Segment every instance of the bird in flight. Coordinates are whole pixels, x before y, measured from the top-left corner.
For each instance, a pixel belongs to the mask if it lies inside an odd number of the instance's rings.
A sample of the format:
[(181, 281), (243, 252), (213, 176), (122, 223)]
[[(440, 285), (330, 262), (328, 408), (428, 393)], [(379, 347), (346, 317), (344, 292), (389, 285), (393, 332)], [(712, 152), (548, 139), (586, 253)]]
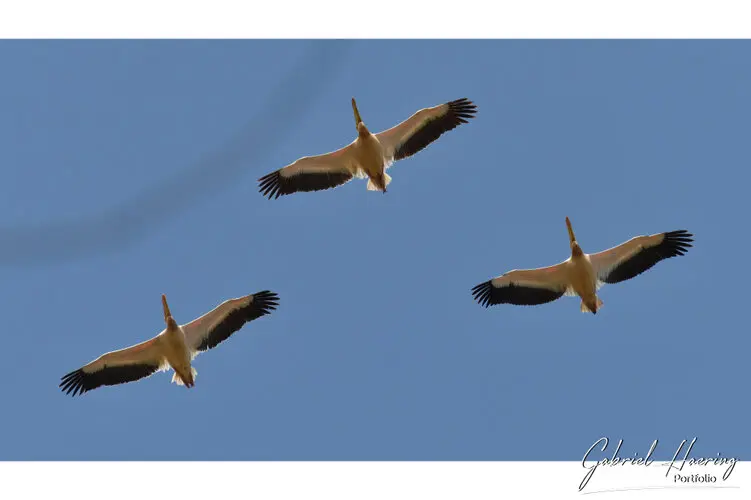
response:
[(262, 291), (255, 294), (225, 301), (210, 312), (184, 325), (178, 325), (171, 314), (165, 295), (161, 295), (166, 328), (154, 338), (127, 348), (106, 353), (81, 368), (63, 376), (59, 386), (65, 393), (74, 396), (85, 393), (99, 387), (132, 382), (149, 376), (158, 371), (174, 370), (172, 382), (189, 388), (194, 386), (197, 373), (190, 363), (199, 353), (212, 349), (242, 328), (245, 323), (271, 313), (278, 305), (278, 294), (268, 291)]
[(551, 302), (565, 295), (581, 297), (580, 311), (595, 314), (604, 304), (595, 292), (604, 284), (618, 283), (632, 278), (646, 271), (662, 260), (685, 254), (693, 241), (693, 235), (684, 230), (680, 230), (644, 236), (637, 236), (622, 244), (599, 253), (584, 254), (575, 237), (570, 220), (566, 216), (566, 223), (570, 239), (571, 257), (555, 266), (526, 270), (513, 270), (476, 286), (472, 290), (473, 298), (484, 307), (499, 304), (536, 305)]
[(259, 178), (259, 191), (270, 199), (298, 192), (307, 192), (329, 189), (345, 184), (355, 177), (368, 178), (367, 191), (385, 191), (392, 178), (385, 172), (393, 162), (411, 156), (425, 148), (445, 133), (474, 117), (476, 113), (476, 106), (466, 98), (459, 99), (430, 108), (422, 109), (403, 122), (383, 132), (372, 134), (362, 121), (354, 97), (352, 104), (358, 136), (354, 141), (344, 148), (323, 155), (303, 157), (283, 168)]

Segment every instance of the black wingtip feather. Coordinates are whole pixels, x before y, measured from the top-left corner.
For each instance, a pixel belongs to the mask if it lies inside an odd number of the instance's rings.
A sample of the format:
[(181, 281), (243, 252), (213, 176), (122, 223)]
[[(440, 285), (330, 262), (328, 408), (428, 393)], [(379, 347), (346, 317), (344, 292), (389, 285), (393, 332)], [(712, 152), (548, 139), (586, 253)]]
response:
[(59, 385), (62, 391), (73, 396), (87, 392), (83, 385), (84, 374), (82, 369), (78, 369), (63, 376)]
[(269, 314), (279, 306), (279, 297), (277, 293), (265, 290), (254, 294), (253, 299), (253, 303), (258, 309), (258, 317)]
[(472, 288), (472, 294), (474, 299), (482, 306), (486, 308), (490, 306), (491, 290), (492, 285), (491, 280), (487, 281), (477, 285)]
[[(469, 119), (473, 118), (477, 112), (477, 106), (473, 102), (466, 98), (460, 98), (462, 99), (455, 100), (448, 103), (449, 107), (449, 115), (453, 115), (459, 119), (459, 121), (464, 118)], [(467, 123), (467, 121), (462, 121), (462, 123)]]
[(282, 187), (281, 184), (281, 175), (279, 171), (275, 171), (262, 177), (258, 180), (259, 184), (259, 190), (263, 196), (268, 197), (268, 199), (274, 199), (280, 197)]
[(669, 258), (678, 255), (684, 255), (692, 245), (693, 239), (693, 235), (686, 230), (677, 230), (664, 233), (665, 236), (663, 242), (655, 248), (660, 248), (664, 257), (662, 258)]

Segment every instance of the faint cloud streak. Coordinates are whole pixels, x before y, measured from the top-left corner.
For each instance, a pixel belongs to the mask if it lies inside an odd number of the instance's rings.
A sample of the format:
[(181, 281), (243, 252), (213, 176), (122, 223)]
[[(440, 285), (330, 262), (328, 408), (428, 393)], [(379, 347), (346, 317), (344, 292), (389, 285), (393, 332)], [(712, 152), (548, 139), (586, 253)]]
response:
[[(198, 202), (208, 199), (248, 172), (248, 166), (257, 162), (282, 142), (291, 124), (297, 121), (335, 75), (354, 41), (348, 40), (315, 40), (292, 70), (277, 84), (263, 107), (238, 135), (219, 150), (165, 181), (147, 188), (140, 193), (116, 206), (76, 221), (56, 222), (34, 227), (0, 227), (0, 265), (7, 267), (27, 267), (60, 264), (69, 261), (114, 253), (138, 242)], [(180, 192), (181, 196), (171, 196), (167, 201), (162, 195), (163, 191)]]

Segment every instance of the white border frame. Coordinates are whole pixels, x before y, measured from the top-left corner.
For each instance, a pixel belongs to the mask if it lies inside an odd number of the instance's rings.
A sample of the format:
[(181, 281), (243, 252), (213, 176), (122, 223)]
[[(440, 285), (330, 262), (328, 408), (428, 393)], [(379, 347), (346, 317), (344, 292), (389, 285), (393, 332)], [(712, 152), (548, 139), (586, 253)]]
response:
[[(581, 493), (578, 488), (587, 471), (580, 462), (147, 462), (8, 462), (0, 464), (0, 496), (10, 499), (45, 498), (88, 500), (146, 499), (170, 498), (185, 500), (275, 499), (378, 500), (487, 500), (535, 498), (551, 499), (644, 498), (670, 499), (675, 498), (748, 498), (751, 466), (739, 461), (727, 481), (717, 481), (711, 490), (701, 483), (676, 485), (661, 462), (654, 462), (649, 467), (628, 465), (599, 469)], [(722, 476), (725, 467), (706, 466), (689, 472)]]
[[(617, 0), (528, 0), (513, 2), (494, 0), (463, 0), (459, 2), (388, 0), (379, 2), (337, 1), (234, 1), (136, 0), (103, 2), (95, 0), (28, 0), (3, 3), (0, 19), (0, 36), (7, 38), (745, 38), (751, 36), (750, 3), (743, 0)], [(534, 498), (549, 492), (548, 498), (580, 497), (595, 490), (579, 492), (577, 487), (585, 471), (580, 462), (198, 462), (175, 463), (107, 462), (17, 463), (0, 463), (0, 492), (4, 498), (156, 498), (165, 496), (181, 499), (277, 498), (376, 499), (500, 499), (511, 493), (511, 498)], [(694, 484), (679, 488), (648, 487), (657, 480), (652, 468), (626, 466), (601, 472), (599, 490), (614, 488), (648, 488), (621, 491), (617, 498), (657, 497), (662, 498), (740, 498), (747, 495), (749, 477), (747, 464), (739, 462), (727, 487), (710, 492)]]
[(25, 0), (3, 2), (0, 19), (0, 36), (8, 38), (697, 38), (742, 38), (751, 36), (749, 1), (741, 0), (464, 0), (460, 2), (441, 2), (432, 0), (321, 0), (314, 2), (303, 0), (248, 1), (232, 0), (111, 0), (106, 2), (95, 0)]

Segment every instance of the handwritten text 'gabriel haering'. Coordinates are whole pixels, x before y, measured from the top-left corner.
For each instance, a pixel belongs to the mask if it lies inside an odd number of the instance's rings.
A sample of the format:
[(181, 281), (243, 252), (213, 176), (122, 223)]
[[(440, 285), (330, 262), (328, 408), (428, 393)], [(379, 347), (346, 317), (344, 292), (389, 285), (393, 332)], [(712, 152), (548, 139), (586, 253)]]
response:
[[(582, 466), (588, 470), (579, 487), (579, 492), (588, 484), (595, 471), (599, 466), (634, 465), (650, 466), (654, 461), (650, 459), (657, 447), (658, 440), (654, 440), (645, 457), (617, 457), (623, 443), (621, 438), (611, 458), (603, 458), (593, 463), (587, 464), (588, 457), (598, 445), (602, 443), (601, 452), (605, 451), (609, 442), (608, 438), (602, 437), (591, 446), (583, 457)], [(721, 457), (711, 458), (689, 458), (690, 452), (698, 438), (694, 438), (685, 451), (683, 459), (679, 460), (678, 457), (687, 441), (683, 440), (678, 447), (671, 461), (668, 465), (667, 477), (674, 468), (681, 472), (686, 464), (690, 466), (699, 465), (705, 466), (711, 464), (719, 466), (728, 465), (723, 475), (723, 480), (727, 480), (734, 468), (738, 459)], [(679, 461), (679, 466), (676, 462)]]

